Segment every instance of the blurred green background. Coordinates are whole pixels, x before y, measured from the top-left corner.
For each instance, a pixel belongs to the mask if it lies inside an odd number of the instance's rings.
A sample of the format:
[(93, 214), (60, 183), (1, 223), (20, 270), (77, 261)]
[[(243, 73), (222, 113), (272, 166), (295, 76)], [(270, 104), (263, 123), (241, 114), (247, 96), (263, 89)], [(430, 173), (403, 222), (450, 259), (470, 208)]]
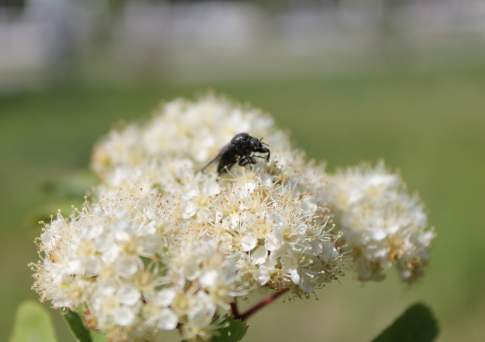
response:
[[(479, 341), (485, 332), (482, 322), (485, 318), (485, 275), (483, 271), (485, 232), (483, 221), (483, 191), (485, 187), (485, 64), (464, 68), (450, 68), (428, 71), (390, 69), (355, 73), (350, 76), (326, 76), (301, 79), (238, 81), (191, 85), (160, 83), (135, 84), (120, 86), (87, 86), (72, 83), (0, 97), (0, 189), (0, 270), (1, 274), (0, 341), (9, 335), (14, 309), (23, 298), (34, 296), (30, 288), (32, 280), (27, 264), (36, 258), (33, 240), (41, 230), (31, 222), (39, 209), (56, 200), (41, 190), (45, 182), (78, 170), (87, 168), (93, 143), (117, 121), (144, 118), (161, 99), (192, 95), (200, 90), (210, 88), (272, 112), (281, 127), (290, 130), (294, 141), (314, 158), (327, 161), (329, 169), (354, 164), (362, 160), (376, 161), (383, 158), (390, 167), (400, 170), (412, 190), (418, 190), (429, 210), (431, 223), (436, 226), (438, 237), (435, 241), (428, 273), (420, 283), (410, 288), (402, 286), (391, 271), (386, 282), (361, 285), (352, 280), (352, 275), (318, 292), (319, 300), (279, 302), (253, 318), (247, 341), (278, 340), (293, 341), (304, 335), (308, 341), (346, 341), (369, 340), (413, 301), (422, 300), (433, 307), (440, 321), (443, 341), (467, 340)], [(58, 334), (68, 341), (64, 326), (57, 324)]]
[[(42, 229), (35, 222), (43, 212), (54, 212), (61, 199), (54, 193), (45, 192), (48, 182), (88, 169), (92, 145), (117, 122), (146, 119), (160, 101), (182, 96), (193, 96), (210, 89), (273, 113), (278, 125), (291, 133), (293, 141), (313, 158), (326, 161), (330, 170), (366, 161), (384, 160), (389, 167), (400, 172), (412, 191), (419, 192), (428, 209), (430, 222), (435, 227), (438, 236), (433, 245), (431, 265), (422, 281), (411, 287), (402, 285), (392, 270), (385, 282), (362, 284), (355, 281), (351, 272), (343, 279), (317, 292), (318, 300), (280, 300), (251, 319), (246, 341), (294, 341), (303, 338), (308, 341), (367, 341), (374, 337), (411, 303), (422, 300), (433, 308), (441, 326), (440, 341), (482, 341), (485, 334), (485, 271), (485, 225), (483, 220), (485, 197), (485, 65), (482, 38), (465, 42), (460, 38), (451, 39), (446, 49), (411, 47), (405, 38), (396, 50), (396, 32), (389, 35), (390, 20), (377, 23), (382, 30), (370, 42), (365, 53), (354, 55), (355, 51), (315, 49), (311, 55), (302, 55), (302, 45), (292, 45), (290, 50), (281, 49), (271, 38), (267, 47), (256, 44), (255, 53), (223, 59), (218, 51), (188, 59), (179, 45), (169, 45), (170, 51), (140, 50), (144, 58), (131, 65), (105, 57), (106, 26), (96, 27), (96, 44), (81, 52), (65, 47), (57, 51), (57, 59), (66, 63), (55, 63), (28, 77), (12, 68), (12, 60), (1, 57), (16, 54), (13, 44), (0, 52), (0, 72), (7, 70), (0, 83), (0, 341), (5, 341), (11, 333), (15, 308), (24, 298), (37, 298), (31, 289), (32, 279), (28, 264), (37, 259), (34, 241)], [(58, 313), (52, 313), (60, 342), (72, 340)], [(426, 44), (444, 38), (430, 34)], [(0, 18), (0, 43), (6, 29)], [(82, 198), (70, 197), (68, 201), (77, 205)], [(124, 55), (115, 48), (108, 56)], [(152, 60), (159, 57), (162, 62), (155, 67)], [(333, 0), (331, 6), (350, 2)]]

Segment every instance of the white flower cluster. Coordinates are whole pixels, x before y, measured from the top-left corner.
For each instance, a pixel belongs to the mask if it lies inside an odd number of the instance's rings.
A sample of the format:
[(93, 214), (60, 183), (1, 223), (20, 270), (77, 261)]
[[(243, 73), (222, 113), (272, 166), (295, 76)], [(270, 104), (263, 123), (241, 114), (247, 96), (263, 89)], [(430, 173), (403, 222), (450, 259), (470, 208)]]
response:
[(141, 165), (152, 159), (158, 159), (162, 156), (171, 157), (186, 157), (201, 166), (216, 155), (221, 147), (226, 144), (236, 133), (247, 132), (258, 137), (264, 137), (267, 142), (278, 144), (279, 148), (284, 151), (290, 149), (287, 140), (280, 132), (274, 130), (272, 118), (255, 109), (236, 106), (230, 102), (213, 96), (206, 96), (194, 102), (183, 99), (179, 99), (165, 104), (152, 120), (142, 126), (131, 125), (121, 130), (113, 130), (102, 143), (98, 145), (93, 154), (93, 169), (101, 176), (105, 176), (112, 170), (119, 166), (132, 166)]
[(360, 281), (384, 279), (384, 271), (394, 263), (402, 279), (407, 282), (412, 282), (422, 275), (424, 266), (428, 263), (428, 250), (435, 233), (427, 227), (427, 218), (422, 205), (416, 196), (411, 196), (406, 192), (405, 185), (399, 176), (388, 172), (381, 163), (374, 168), (367, 166), (360, 166), (339, 172), (330, 178), (328, 189), (328, 202), (337, 213), (339, 218), (339, 226), (351, 250)]
[[(113, 341), (146, 339), (162, 330), (178, 330), (185, 340), (209, 339), (236, 299), (262, 287), (276, 290), (291, 289), (298, 294), (307, 294), (341, 276), (350, 245), (361, 280), (379, 279), (387, 265), (396, 263), (406, 281), (416, 279), (427, 260), (427, 249), (433, 235), (424, 229), (426, 218), (418, 202), (405, 194), (399, 179), (380, 168), (374, 170), (360, 168), (328, 177), (322, 167), (307, 161), (302, 153), (292, 148), (286, 135), (274, 128), (272, 118), (254, 109), (237, 106), (215, 96), (207, 96), (194, 101), (179, 100), (166, 104), (151, 121), (112, 132), (96, 148), (93, 155), (93, 168), (102, 179), (90, 201), (68, 218), (59, 215), (45, 227), (39, 241), (41, 259), (35, 266), (35, 290), (56, 308), (67, 308), (81, 312), (87, 326), (103, 331)], [(235, 166), (226, 174), (218, 175), (214, 169), (199, 171), (237, 133), (244, 131), (264, 139), (271, 149), (271, 162), (261, 161), (250, 167)], [(334, 225), (331, 209), (335, 209), (342, 226)]]
[[(286, 136), (273, 128), (271, 118), (253, 110), (246, 110), (209, 96), (194, 103), (179, 100), (165, 106), (161, 114), (143, 127), (130, 126), (120, 132), (114, 132), (98, 146), (94, 154), (93, 165), (104, 181), (96, 188), (94, 199), (70, 218), (59, 216), (46, 226), (40, 240), (40, 247), (43, 257), (37, 266), (35, 287), (40, 294), (57, 308), (65, 307), (82, 311), (90, 326), (108, 333), (112, 339), (121, 340), (147, 336), (161, 330), (179, 329), (185, 339), (208, 338), (235, 298), (248, 295), (251, 291), (263, 287), (274, 289), (293, 288), (295, 292), (308, 293), (334, 279), (342, 272), (342, 253), (339, 235), (334, 231), (329, 211), (322, 203), (325, 175), (322, 169), (306, 162), (301, 154), (290, 149)], [(251, 168), (234, 167), (229, 174), (219, 177), (214, 170), (199, 172), (200, 167), (214, 156), (240, 130), (263, 136), (272, 147), (272, 161), (259, 163)]]

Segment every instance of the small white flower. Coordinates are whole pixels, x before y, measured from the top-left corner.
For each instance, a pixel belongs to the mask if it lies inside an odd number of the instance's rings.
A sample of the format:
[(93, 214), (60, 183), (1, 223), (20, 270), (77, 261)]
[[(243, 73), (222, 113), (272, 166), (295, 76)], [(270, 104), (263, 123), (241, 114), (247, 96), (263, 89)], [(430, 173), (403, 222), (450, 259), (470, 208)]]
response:
[(133, 286), (129, 285), (124, 285), (126, 286), (121, 287), (118, 292), (118, 296), (121, 303), (127, 305), (132, 305), (136, 304), (139, 300), (141, 296), (139, 291)]
[(159, 322), (158, 327), (162, 330), (172, 330), (176, 328), (178, 323), (178, 318), (177, 316), (172, 310), (168, 309), (162, 309), (159, 314)]
[(207, 196), (210, 197), (214, 196), (220, 193), (221, 190), (219, 185), (216, 181), (215, 178), (214, 180), (210, 180), (205, 183), (203, 183), (202, 193)]
[(183, 210), (183, 215), (181, 216), (185, 219), (189, 219), (195, 215), (197, 211), (197, 207), (195, 203), (191, 202), (190, 202), (186, 204)]
[(269, 251), (275, 251), (279, 249), (282, 246), (283, 242), (283, 237), (282, 232), (283, 231), (279, 230), (278, 231), (274, 231), (268, 235), (266, 239), (265, 240), (265, 248)]
[(135, 318), (135, 314), (132, 309), (129, 308), (125, 306), (121, 306), (113, 312), (113, 315), (115, 323), (121, 326), (129, 326), (133, 322)]
[(210, 270), (203, 273), (204, 274), (200, 277), (200, 281), (201, 285), (207, 288), (209, 288), (215, 286), (218, 279), (218, 272), (215, 270)]
[(198, 292), (197, 295), (192, 298), (192, 302), (190, 303), (190, 307), (188, 312), (188, 316), (190, 325), (197, 327), (207, 327), (211, 322), (216, 311), (216, 307), (209, 296), (203, 292)]
[(84, 270), (81, 260), (73, 260), (69, 262), (65, 271), (67, 274), (80, 275), (82, 274)]
[(165, 307), (170, 305), (174, 299), (176, 295), (176, 290), (172, 288), (168, 288), (160, 291), (156, 296), (156, 302), (158, 305), (165, 306)]
[(116, 266), (115, 266), (117, 271), (121, 276), (125, 278), (129, 278), (135, 274), (138, 270), (140, 265), (140, 260), (133, 256), (124, 256), (119, 258), (116, 261)]
[(258, 283), (262, 286), (264, 286), (271, 281), (271, 274), (273, 273), (274, 269), (273, 267), (266, 265), (262, 265), (255, 273), (255, 278)]
[(248, 252), (252, 250), (256, 247), (257, 243), (257, 239), (255, 236), (251, 235), (244, 235), (241, 240), (241, 246), (243, 251)]
[(268, 253), (266, 249), (262, 246), (260, 246), (254, 250), (251, 254), (251, 258), (252, 258), (254, 264), (259, 265), (264, 263), (267, 257)]

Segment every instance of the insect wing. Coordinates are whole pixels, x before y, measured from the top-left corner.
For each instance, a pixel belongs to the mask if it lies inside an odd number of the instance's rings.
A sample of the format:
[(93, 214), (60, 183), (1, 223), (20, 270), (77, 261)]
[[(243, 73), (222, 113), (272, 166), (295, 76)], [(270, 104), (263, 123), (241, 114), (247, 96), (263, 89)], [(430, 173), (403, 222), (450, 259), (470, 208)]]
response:
[(227, 150), (228, 150), (229, 146), (227, 145), (225, 145), (214, 158), (207, 163), (200, 171), (200, 172), (204, 172), (205, 170), (213, 164), (219, 161)]

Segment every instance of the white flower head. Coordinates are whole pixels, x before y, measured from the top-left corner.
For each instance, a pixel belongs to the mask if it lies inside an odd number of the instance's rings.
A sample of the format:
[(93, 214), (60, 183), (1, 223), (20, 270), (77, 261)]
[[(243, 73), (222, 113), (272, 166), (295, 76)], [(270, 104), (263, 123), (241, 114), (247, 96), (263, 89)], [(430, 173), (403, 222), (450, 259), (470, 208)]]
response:
[[(195, 101), (177, 100), (164, 105), (153, 119), (141, 125), (131, 125), (111, 133), (97, 145), (93, 154), (93, 168), (102, 179), (91, 201), (69, 218), (59, 216), (45, 227), (39, 240), (41, 259), (35, 267), (35, 289), (56, 308), (86, 309), (93, 327), (123, 340), (152, 336), (160, 331), (179, 329), (184, 339), (209, 339), (220, 317), (226, 315), (235, 299), (260, 288), (279, 290), (291, 289), (298, 294), (307, 294), (339, 277), (344, 266), (342, 232), (347, 244), (362, 251), (362, 257), (355, 256), (362, 279), (376, 278), (374, 263), (382, 267), (395, 261), (404, 278), (413, 279), (427, 259), (427, 248), (434, 235), (423, 228), (426, 220), (418, 202), (402, 192), (399, 179), (379, 169), (367, 172), (360, 169), (328, 178), (324, 168), (306, 160), (303, 153), (292, 148), (287, 135), (275, 128), (271, 117), (257, 110), (235, 105), (224, 99), (208, 96)], [(223, 175), (218, 175), (215, 168), (199, 171), (238, 132), (247, 132), (263, 139), (271, 147), (271, 160), (244, 167), (236, 165)], [(342, 233), (335, 227), (327, 200), (340, 214)], [(387, 248), (392, 243), (401, 246), (395, 255)]]
[(385, 270), (392, 265), (396, 265), (402, 279), (408, 282), (412, 282), (422, 275), (424, 267), (428, 261), (428, 250), (434, 235), (433, 230), (427, 226), (427, 219), (423, 206), (417, 197), (409, 195), (401, 178), (397, 175), (386, 170), (382, 163), (375, 167), (363, 166), (348, 169), (337, 173), (330, 178), (328, 190), (328, 200), (337, 213), (344, 236), (345, 241), (351, 247), (359, 279), (363, 281), (383, 279)]

